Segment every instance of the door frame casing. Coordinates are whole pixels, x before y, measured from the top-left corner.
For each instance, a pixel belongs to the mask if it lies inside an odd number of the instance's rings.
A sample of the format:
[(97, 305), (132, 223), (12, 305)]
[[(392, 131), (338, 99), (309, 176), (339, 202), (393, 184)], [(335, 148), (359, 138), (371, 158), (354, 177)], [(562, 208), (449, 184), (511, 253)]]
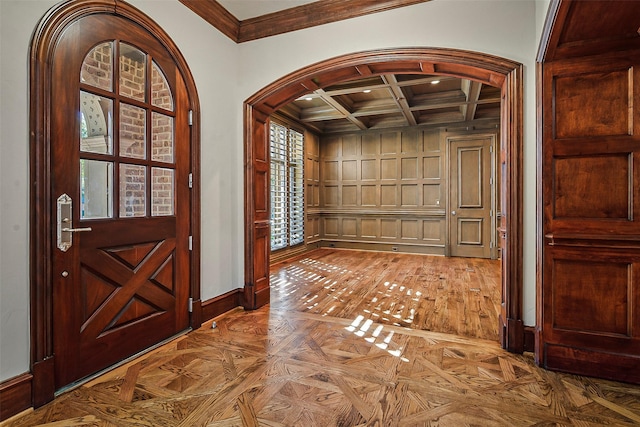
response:
[(194, 302), (190, 320), (191, 327), (199, 327), (202, 322), (200, 294), (200, 105), (194, 79), (186, 62), (176, 45), (157, 23), (134, 7), (119, 0), (74, 0), (56, 5), (43, 16), (33, 34), (30, 49), (30, 110), (29, 115), (30, 137), (30, 179), (32, 184), (30, 194), (30, 297), (32, 393), (32, 403), (36, 408), (52, 400), (55, 394), (53, 338), (53, 325), (55, 318), (53, 313), (52, 262), (54, 247), (52, 239), (54, 197), (51, 193), (52, 176), (51, 159), (52, 154), (50, 121), (53, 108), (51, 94), (54, 83), (51, 66), (56, 50), (57, 42), (69, 25), (83, 17), (94, 14), (107, 14), (119, 16), (144, 29), (154, 36), (169, 52), (183, 78), (187, 91), (189, 108), (192, 112), (192, 124), (190, 132), (190, 171), (193, 175), (190, 222), (193, 247), (190, 258), (190, 295)]
[(288, 103), (307, 93), (336, 83), (368, 76), (389, 73), (444, 75), (470, 79), (501, 88), (500, 163), (502, 225), (499, 230), (502, 252), (502, 308), (500, 318), (500, 338), (502, 347), (512, 352), (520, 353), (524, 352), (524, 325), (522, 319), (523, 271), (523, 191), (523, 64), (495, 56), (471, 51), (442, 48), (401, 48), (367, 51), (344, 55), (316, 63), (287, 75), (265, 87), (244, 102), (245, 230), (245, 278), (243, 306), (247, 309), (255, 309), (269, 301), (269, 254), (264, 242), (269, 229), (268, 216), (264, 216), (264, 206), (269, 204), (265, 189), (255, 184), (270, 181), (259, 175), (265, 173), (265, 157), (263, 152), (268, 145), (268, 133), (264, 129), (271, 114)]

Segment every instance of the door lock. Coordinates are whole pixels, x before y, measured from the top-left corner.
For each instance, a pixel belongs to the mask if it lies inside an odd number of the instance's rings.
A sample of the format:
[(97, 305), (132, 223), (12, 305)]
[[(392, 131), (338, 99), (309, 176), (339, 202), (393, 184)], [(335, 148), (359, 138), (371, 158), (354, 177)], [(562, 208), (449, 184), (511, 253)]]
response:
[(73, 228), (72, 219), (73, 212), (72, 209), (72, 199), (66, 194), (62, 194), (57, 200), (57, 246), (61, 251), (66, 252), (72, 245), (72, 234), (76, 232), (87, 232), (92, 231), (91, 227), (79, 228)]

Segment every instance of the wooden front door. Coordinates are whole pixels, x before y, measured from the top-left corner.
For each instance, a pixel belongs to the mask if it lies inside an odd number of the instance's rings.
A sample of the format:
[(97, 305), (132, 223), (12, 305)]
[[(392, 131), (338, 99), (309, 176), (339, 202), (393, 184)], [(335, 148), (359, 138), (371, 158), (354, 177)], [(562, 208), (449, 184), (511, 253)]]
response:
[(472, 137), (448, 138), (450, 157), (449, 167), (450, 177), (449, 242), (450, 256), (465, 257), (490, 258), (492, 237), (491, 215), (492, 203), (491, 156), (490, 152), (493, 140), (493, 136), (470, 136)]
[(190, 227), (190, 197), (189, 182), (190, 136), (186, 87), (171, 56), (152, 34), (128, 20), (112, 15), (101, 14), (83, 17), (66, 29), (57, 46), (53, 63), (51, 141), (53, 249), (53, 342), (55, 357), (55, 385), (58, 389), (112, 365), (188, 328), (189, 322), (188, 304), (190, 281), (189, 233)]

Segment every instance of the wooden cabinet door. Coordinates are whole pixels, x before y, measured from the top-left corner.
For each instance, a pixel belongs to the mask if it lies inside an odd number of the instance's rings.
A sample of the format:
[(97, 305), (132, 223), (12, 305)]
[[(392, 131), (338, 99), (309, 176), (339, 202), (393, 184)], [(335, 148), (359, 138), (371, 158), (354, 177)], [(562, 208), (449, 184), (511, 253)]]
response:
[(640, 382), (640, 68), (640, 55), (626, 53), (558, 61), (543, 65), (543, 128), (542, 161), (543, 184), (542, 314), (541, 343), (538, 359), (547, 368), (625, 381)]
[(190, 199), (189, 180), (190, 136), (186, 87), (171, 56), (152, 35), (130, 21), (111, 15), (91, 15), (74, 22), (61, 37), (52, 66), (55, 79), (52, 96), (52, 188), (55, 204), (51, 207), (53, 219), (60, 224), (54, 228), (53, 285), (55, 384), (58, 389), (125, 359), (188, 328)]

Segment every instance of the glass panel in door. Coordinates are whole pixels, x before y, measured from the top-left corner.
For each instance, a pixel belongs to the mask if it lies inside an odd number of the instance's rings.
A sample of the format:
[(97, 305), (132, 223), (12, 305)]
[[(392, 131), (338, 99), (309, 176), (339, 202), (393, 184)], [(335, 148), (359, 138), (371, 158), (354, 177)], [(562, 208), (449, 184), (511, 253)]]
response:
[(119, 176), (120, 184), (119, 188), (120, 192), (120, 200), (119, 217), (142, 217), (146, 216), (146, 195), (147, 191), (146, 184), (146, 167), (144, 166), (129, 164), (120, 164), (120, 171)]
[(110, 162), (82, 159), (80, 161), (80, 219), (103, 219), (112, 217), (113, 195), (113, 163)]
[(146, 54), (133, 46), (124, 43), (120, 43), (120, 47), (119, 64), (120, 64), (119, 95), (144, 102), (146, 99), (146, 66), (147, 58)]
[(146, 110), (142, 108), (124, 103), (120, 103), (120, 132), (119, 136), (120, 150), (119, 149), (120, 156), (141, 159), (146, 159)]
[(80, 151), (89, 153), (112, 154), (113, 150), (112, 135), (112, 121), (113, 101), (108, 98), (82, 91), (80, 93)]
[(81, 71), (80, 81), (84, 84), (108, 91), (113, 91), (113, 64), (112, 60), (113, 52), (113, 42), (106, 42), (98, 45), (92, 49), (85, 57), (82, 64)]

